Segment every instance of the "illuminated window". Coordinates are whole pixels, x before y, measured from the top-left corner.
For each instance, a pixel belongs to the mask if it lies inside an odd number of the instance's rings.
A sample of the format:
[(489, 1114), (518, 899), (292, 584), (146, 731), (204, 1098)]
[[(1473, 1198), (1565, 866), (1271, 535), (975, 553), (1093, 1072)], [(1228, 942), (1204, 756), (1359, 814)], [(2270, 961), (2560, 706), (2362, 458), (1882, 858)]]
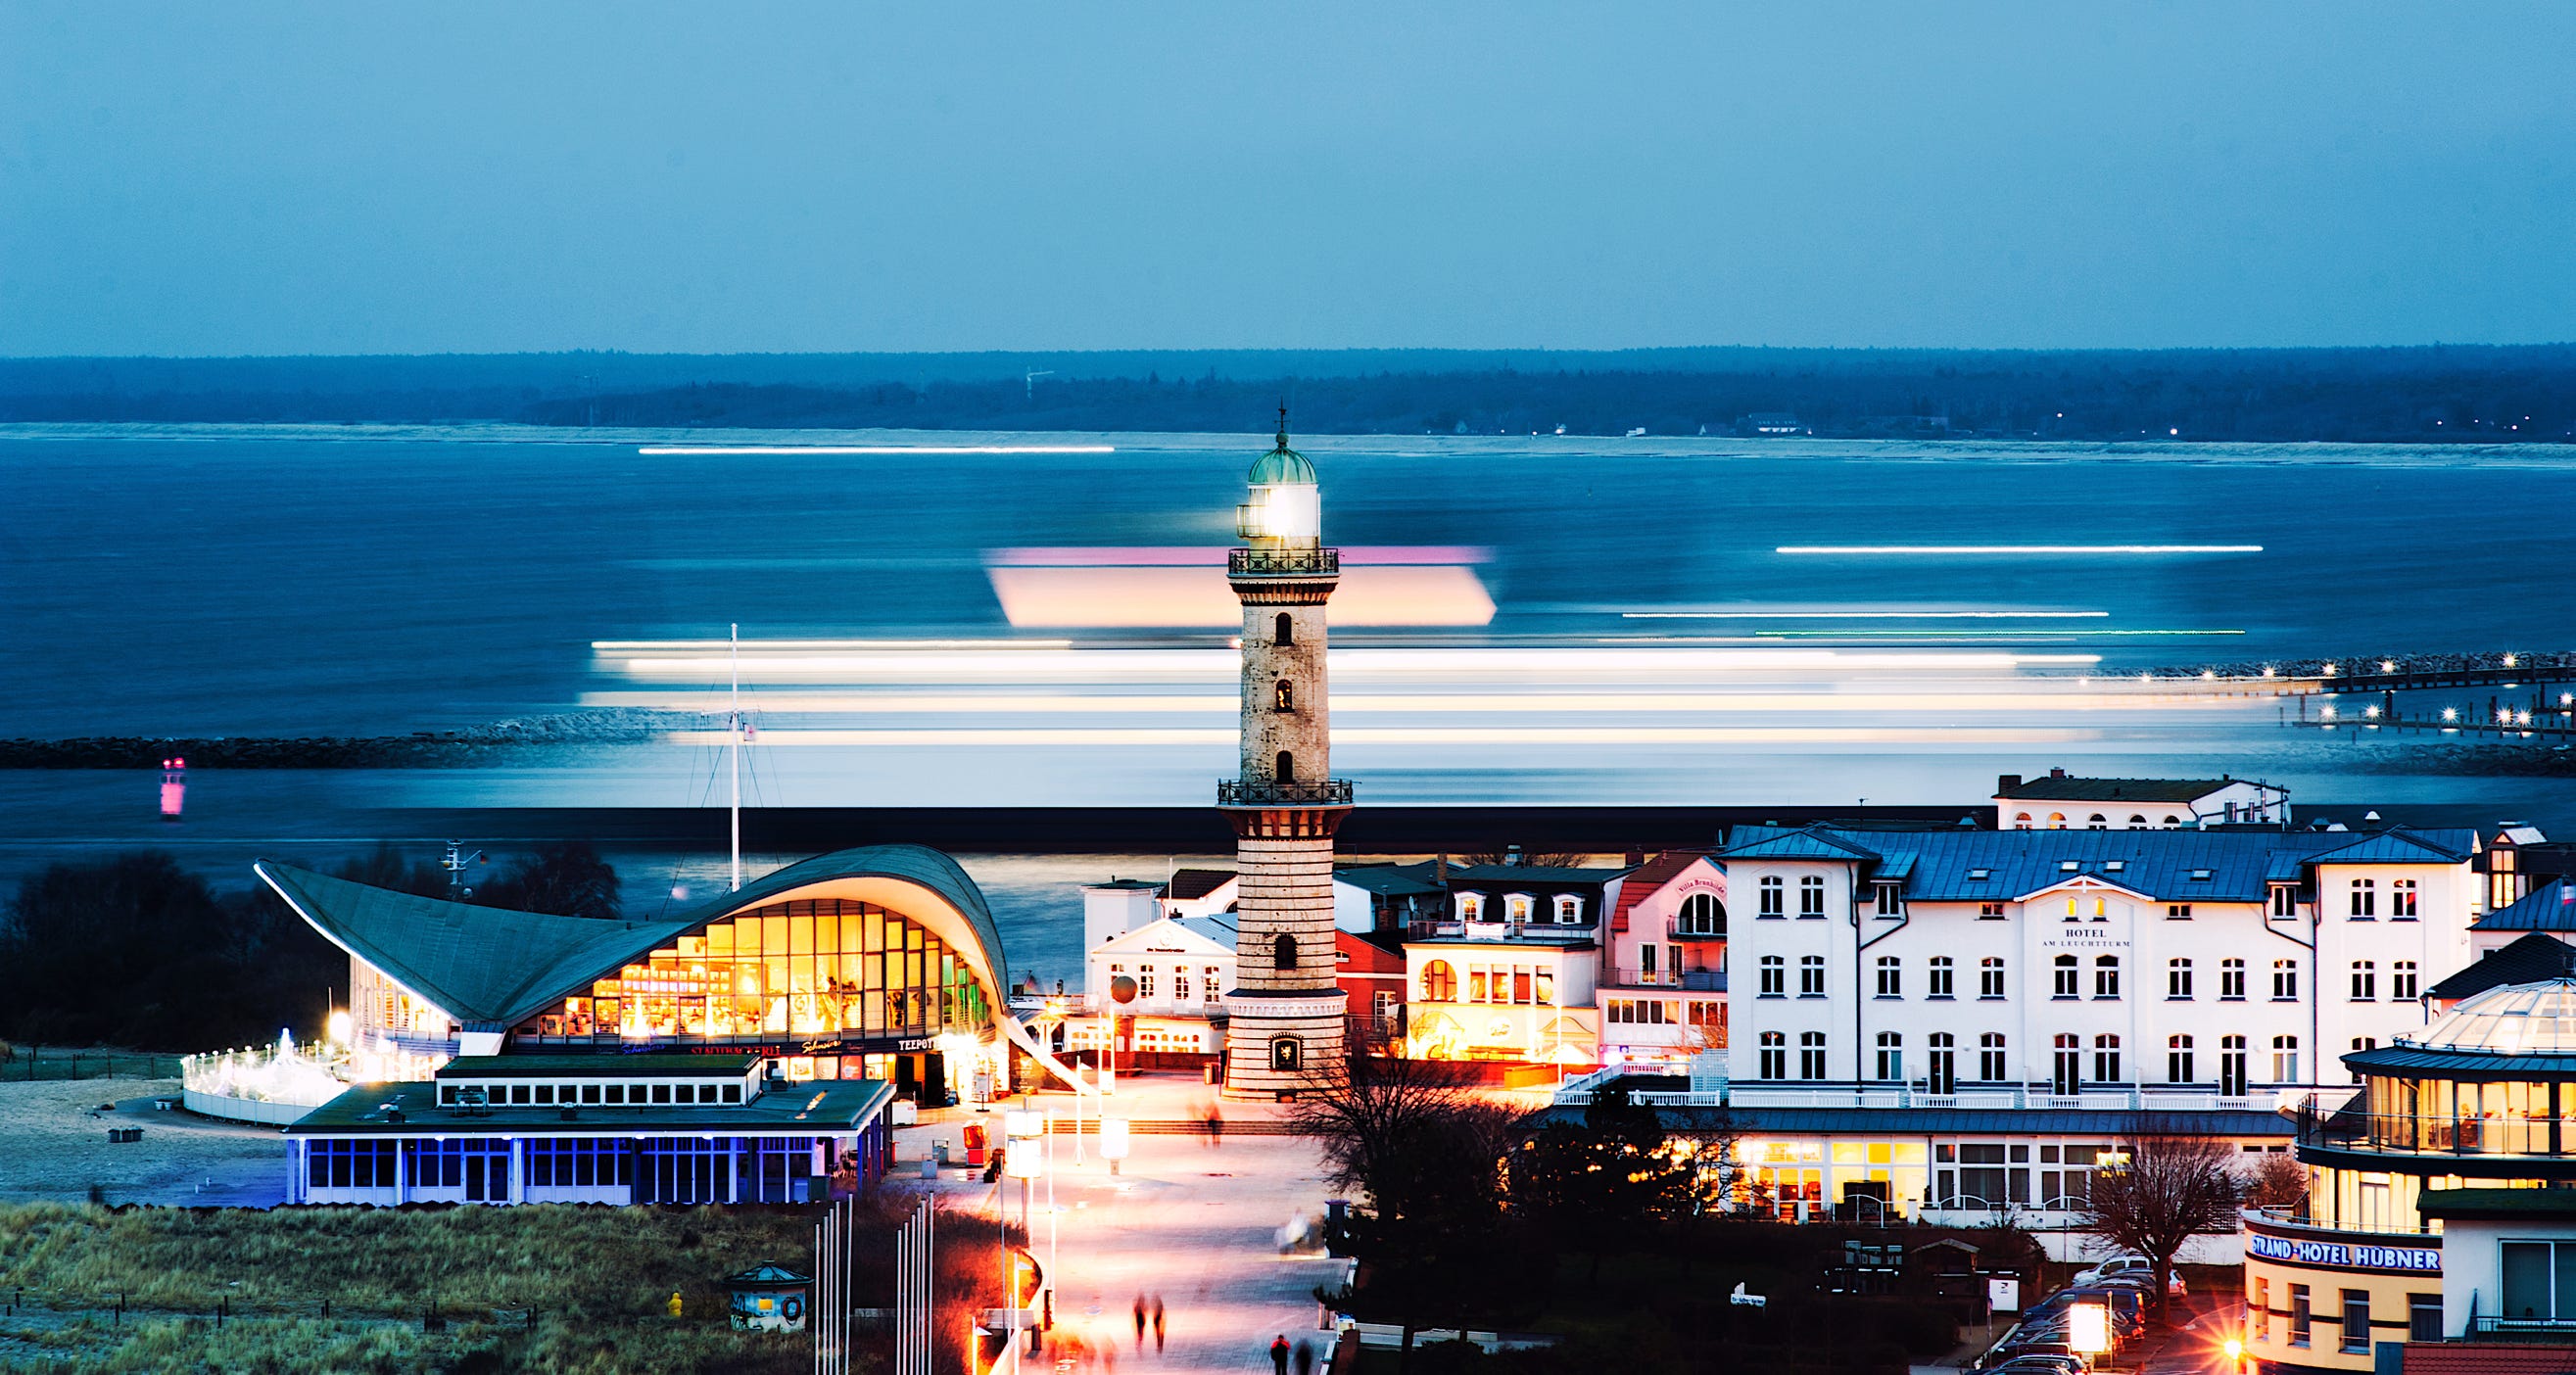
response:
[(1274, 684), (1274, 711), (1285, 713), (1295, 712), (1294, 687), (1287, 679), (1281, 679)]
[(1456, 978), (1453, 968), (1447, 961), (1435, 959), (1427, 962), (1422, 968), (1420, 976), (1421, 996), (1425, 1002), (1452, 1002), (1456, 995)]
[(2400, 920), (2415, 920), (2418, 916), (2418, 881), (2414, 879), (2396, 879), (2391, 884), (2390, 917)]

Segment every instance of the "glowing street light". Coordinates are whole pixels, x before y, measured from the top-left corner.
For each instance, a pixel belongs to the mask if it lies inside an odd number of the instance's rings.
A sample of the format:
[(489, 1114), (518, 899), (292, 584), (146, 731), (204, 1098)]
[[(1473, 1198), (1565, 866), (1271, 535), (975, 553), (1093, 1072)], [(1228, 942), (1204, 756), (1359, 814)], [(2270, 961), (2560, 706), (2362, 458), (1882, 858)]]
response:
[(2445, 707), (2441, 714), (2443, 721), (2456, 721), (2458, 717), (2457, 708)]
[(2067, 1340), (2069, 1348), (2088, 1357), (2098, 1356), (2110, 1350), (2111, 1341), (2107, 1306), (2097, 1303), (2078, 1303), (2068, 1309), (2069, 1322)]
[(1104, 1159), (1109, 1161), (1113, 1177), (1120, 1173), (1120, 1163), (1130, 1153), (1129, 1123), (1127, 1119), (1102, 1117), (1099, 1121), (1099, 1146)]

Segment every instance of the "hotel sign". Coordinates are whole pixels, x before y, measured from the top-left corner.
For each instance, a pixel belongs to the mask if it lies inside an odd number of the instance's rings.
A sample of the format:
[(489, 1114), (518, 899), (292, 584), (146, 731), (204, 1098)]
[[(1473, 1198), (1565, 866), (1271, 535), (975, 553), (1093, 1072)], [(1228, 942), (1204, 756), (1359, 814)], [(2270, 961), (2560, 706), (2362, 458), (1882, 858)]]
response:
[(2438, 1275), (2442, 1273), (2442, 1253), (2439, 1247), (2345, 1242), (2288, 1237), (2249, 1231), (2245, 1250), (2253, 1258), (2350, 1271)]

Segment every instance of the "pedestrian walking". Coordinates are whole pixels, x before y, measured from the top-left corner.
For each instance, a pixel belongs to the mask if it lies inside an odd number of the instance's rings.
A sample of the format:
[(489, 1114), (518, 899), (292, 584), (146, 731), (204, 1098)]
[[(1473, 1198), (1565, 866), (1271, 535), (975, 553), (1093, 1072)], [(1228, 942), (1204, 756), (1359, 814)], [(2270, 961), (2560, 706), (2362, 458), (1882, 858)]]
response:
[(1158, 1292), (1151, 1300), (1151, 1320), (1158, 1357), (1163, 1352), (1165, 1343), (1165, 1309), (1164, 1302)]
[(1316, 1358), (1316, 1351), (1312, 1341), (1302, 1338), (1295, 1346), (1293, 1357), (1297, 1375), (1313, 1375)]
[(1275, 1375), (1287, 1375), (1290, 1349), (1283, 1332), (1274, 1339), (1269, 1349), (1274, 1366)]
[(1207, 1111), (1207, 1130), (1211, 1147), (1221, 1147), (1224, 1130), (1224, 1119), (1219, 1107), (1212, 1102)]
[(1141, 1352), (1148, 1321), (1147, 1301), (1141, 1291), (1134, 1300), (1133, 1313), (1137, 1348)]

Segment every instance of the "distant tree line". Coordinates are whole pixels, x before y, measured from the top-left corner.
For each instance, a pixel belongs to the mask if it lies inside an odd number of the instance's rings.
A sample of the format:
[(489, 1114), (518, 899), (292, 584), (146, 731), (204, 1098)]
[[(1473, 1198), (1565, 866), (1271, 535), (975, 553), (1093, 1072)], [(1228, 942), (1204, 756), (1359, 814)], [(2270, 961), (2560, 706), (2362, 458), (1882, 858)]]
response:
[[(0, 360), (0, 421), (303, 422), (310, 423), (509, 421), (553, 426), (778, 427), (1242, 432), (1257, 428), (1285, 395), (1300, 433), (1550, 434), (1755, 435), (1757, 415), (1814, 436), (2119, 441), (2565, 442), (2576, 438), (2576, 345), (2365, 349), (2013, 352), (1724, 349), (1528, 355), (1505, 363), (1489, 353), (977, 355), (660, 358), (572, 355), (456, 360)], [(1057, 373), (1030, 378), (1023, 360)]]
[[(271, 1040), (282, 1028), (313, 1036), (334, 994), (345, 1003), (351, 973), (347, 958), (263, 885), (221, 891), (163, 851), (140, 851), (54, 864), (24, 880), (0, 916), (0, 1039), (56, 1045), (109, 1045), (161, 1050), (201, 1050)], [(619, 914), (619, 881), (614, 869), (584, 842), (557, 842), (511, 861), (470, 895), (478, 904), (614, 920)], [(335, 870), (337, 876), (423, 896), (450, 896), (447, 871), (384, 846)]]

